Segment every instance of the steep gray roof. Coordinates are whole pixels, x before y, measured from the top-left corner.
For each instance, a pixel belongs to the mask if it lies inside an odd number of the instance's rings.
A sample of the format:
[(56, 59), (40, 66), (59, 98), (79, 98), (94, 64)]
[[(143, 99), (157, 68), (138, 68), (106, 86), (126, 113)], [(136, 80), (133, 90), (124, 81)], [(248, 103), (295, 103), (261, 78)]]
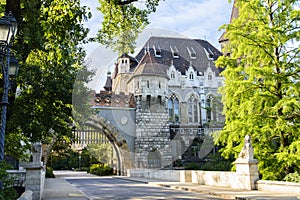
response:
[(222, 53), (218, 50), (208, 42), (204, 40), (196, 39), (177, 38), (167, 37), (151, 37), (146, 43), (141, 51), (137, 54), (136, 59), (141, 62), (145, 54), (145, 52), (149, 52), (152, 57), (154, 57), (156, 62), (162, 66), (170, 67), (172, 62), (177, 70), (178, 70), (184, 75), (189, 66), (192, 65), (199, 75), (204, 73), (209, 65), (216, 74), (219, 75), (220, 69), (215, 68), (214, 62)]
[(162, 76), (166, 76), (167, 69), (170, 67), (159, 63), (157, 63), (156, 59), (148, 52), (147, 52), (139, 63), (134, 72), (134, 76), (139, 75), (147, 75)]

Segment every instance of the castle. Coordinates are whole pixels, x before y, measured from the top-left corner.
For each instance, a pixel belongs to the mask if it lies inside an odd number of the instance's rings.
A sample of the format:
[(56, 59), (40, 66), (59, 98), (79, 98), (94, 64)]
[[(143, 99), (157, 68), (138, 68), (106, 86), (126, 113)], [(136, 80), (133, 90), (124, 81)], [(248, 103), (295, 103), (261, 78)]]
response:
[[(99, 115), (111, 122), (126, 140), (130, 150), (134, 167), (141, 168), (159, 168), (168, 166), (177, 159), (189, 159), (193, 157), (198, 160), (205, 156), (198, 147), (198, 143), (204, 142), (205, 135), (209, 135), (212, 130), (222, 128), (224, 121), (222, 113), (222, 106), (218, 89), (223, 83), (223, 79), (220, 75), (221, 69), (215, 67), (214, 62), (222, 53), (205, 40), (169, 37), (152, 37), (148, 39), (141, 51), (134, 57), (124, 54), (119, 57), (113, 73), (108, 72), (104, 89), (97, 94), (94, 90), (92, 103), (94, 108), (98, 110)], [(118, 114), (107, 114), (115, 111)]]

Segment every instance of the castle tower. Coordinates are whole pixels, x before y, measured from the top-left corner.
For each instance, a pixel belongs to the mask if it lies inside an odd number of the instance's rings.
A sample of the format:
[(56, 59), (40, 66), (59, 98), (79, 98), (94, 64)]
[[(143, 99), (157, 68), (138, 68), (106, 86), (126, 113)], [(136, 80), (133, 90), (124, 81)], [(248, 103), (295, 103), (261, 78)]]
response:
[[(232, 23), (234, 19), (236, 19), (238, 17), (239, 13), (238, 9), (236, 5), (236, 1), (234, 0), (233, 3), (233, 5), (230, 19), (230, 23)], [(226, 32), (223, 32), (223, 33), (219, 39), (218, 42), (220, 43), (221, 47), (221, 48), (224, 54), (225, 54), (223, 48), (224, 50), (225, 45), (228, 44), (229, 41), (228, 38), (225, 37)]]
[(127, 95), (129, 94), (127, 87), (127, 83), (129, 79), (132, 75), (131, 68), (132, 70), (135, 66), (136, 68), (137, 63), (136, 59), (132, 57), (125, 53), (119, 57), (118, 60), (118, 61), (115, 67), (115, 71), (114, 75), (112, 79), (112, 92), (113, 90), (115, 94), (118, 94), (123, 93)]
[(168, 120), (168, 114), (165, 103), (168, 92), (168, 82), (169, 78), (166, 73), (168, 67), (161, 64), (156, 63), (154, 57), (151, 56), (150, 53), (146, 53), (139, 64), (136, 68), (128, 82), (129, 92), (135, 94), (136, 100), (136, 127), (135, 150), (135, 162), (137, 168), (159, 168), (172, 164), (172, 159), (170, 145), (170, 136)]

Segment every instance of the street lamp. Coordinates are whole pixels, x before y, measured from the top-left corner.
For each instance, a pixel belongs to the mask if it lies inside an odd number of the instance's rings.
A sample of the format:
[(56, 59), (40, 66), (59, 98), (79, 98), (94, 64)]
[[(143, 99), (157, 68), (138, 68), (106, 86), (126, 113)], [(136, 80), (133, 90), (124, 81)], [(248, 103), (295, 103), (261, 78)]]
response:
[(3, 77), (3, 83), (4, 85), (3, 90), (2, 103), (1, 101), (2, 107), (1, 121), (0, 132), (0, 161), (4, 160), (4, 145), (5, 139), (6, 119), (7, 114), (8, 96), (8, 89), (9, 91), (11, 84), (10, 86), (9, 76), (15, 76), (17, 71), (18, 65), (16, 61), (15, 63), (16, 60), (10, 58), (10, 49), (11, 41), (13, 41), (17, 31), (17, 22), (11, 12), (7, 15), (7, 14), (1, 18), (0, 19), (0, 50), (2, 67)]

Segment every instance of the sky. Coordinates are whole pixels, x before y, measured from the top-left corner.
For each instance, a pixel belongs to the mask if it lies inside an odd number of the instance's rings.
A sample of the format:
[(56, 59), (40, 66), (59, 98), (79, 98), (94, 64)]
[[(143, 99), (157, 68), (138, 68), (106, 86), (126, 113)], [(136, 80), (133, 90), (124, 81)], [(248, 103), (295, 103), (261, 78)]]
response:
[[(221, 25), (229, 23), (232, 6), (232, 3), (228, 3), (228, 0), (166, 0), (160, 2), (156, 12), (151, 14), (149, 19), (150, 23), (146, 28), (137, 41), (137, 49), (141, 48), (150, 36), (159, 36), (176, 35), (180, 37), (203, 39), (205, 39), (218, 49), (220, 49), (220, 45), (218, 44), (218, 40), (222, 33), (222, 30), (218, 31)], [(117, 57), (117, 54), (97, 43), (92, 43), (85, 46), (87, 53), (87, 59), (91, 68), (97, 71), (96, 75), (88, 86), (94, 89), (98, 92), (102, 89), (105, 79), (107, 70), (112, 71), (114, 63)], [(99, 5), (98, 0), (82, 0), (81, 4), (90, 8), (93, 16), (85, 25), (86, 27), (90, 28), (90, 37), (95, 36), (97, 32), (101, 27), (102, 17), (101, 13), (96, 9)], [(145, 0), (140, 0), (138, 1), (142, 2)]]

